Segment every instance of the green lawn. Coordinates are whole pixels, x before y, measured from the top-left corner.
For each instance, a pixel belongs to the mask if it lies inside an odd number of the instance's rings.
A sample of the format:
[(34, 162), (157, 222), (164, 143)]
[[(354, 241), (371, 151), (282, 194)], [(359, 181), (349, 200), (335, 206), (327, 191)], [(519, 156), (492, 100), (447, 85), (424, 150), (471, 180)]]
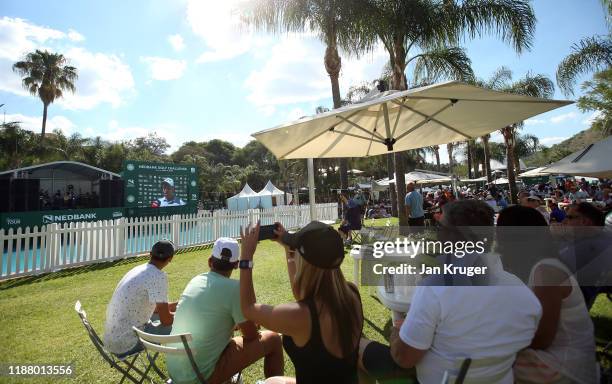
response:
[[(146, 258), (136, 258), (42, 276), (11, 281), (0, 284), (0, 363), (54, 363), (59, 364), (74, 363), (76, 372), (75, 376), (67, 381), (82, 383), (105, 383), (118, 381), (119, 376), (103, 362), (91, 344), (73, 308), (75, 300), (81, 300), (91, 322), (97, 331), (102, 333), (106, 307), (117, 283), (123, 275), (137, 264), (145, 262)], [(263, 241), (259, 246), (256, 255), (254, 277), (258, 301), (271, 304), (276, 304), (292, 300), (281, 247), (270, 241)], [(178, 254), (166, 269), (170, 284), (170, 299), (177, 299), (188, 281), (196, 274), (206, 271), (210, 248)], [(364, 333), (366, 337), (385, 342), (391, 325), (389, 311), (374, 298), (374, 289), (361, 287), (361, 292), (365, 316)], [(592, 312), (601, 339), (609, 340), (612, 335), (612, 305), (601, 295)], [(252, 383), (263, 377), (263, 365), (259, 363), (243, 372), (245, 383)], [(342, 267), (346, 277), (352, 280), (353, 260), (347, 256)], [(18, 382), (57, 382), (57, 379), (23, 379)], [(286, 375), (294, 375), (294, 369), (291, 362), (286, 360)], [(383, 226), (387, 219), (376, 221)], [(0, 377), (0, 382), (12, 382)]]

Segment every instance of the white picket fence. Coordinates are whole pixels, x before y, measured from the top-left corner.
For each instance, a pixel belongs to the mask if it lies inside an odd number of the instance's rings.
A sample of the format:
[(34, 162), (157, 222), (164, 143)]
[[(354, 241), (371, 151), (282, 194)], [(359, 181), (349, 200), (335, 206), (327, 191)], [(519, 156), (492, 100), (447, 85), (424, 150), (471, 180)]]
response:
[[(191, 215), (177, 215), (169, 217), (156, 217), (124, 218), (91, 222), (77, 222), (64, 225), (52, 224), (40, 227), (0, 230), (0, 242), (3, 246), (0, 268), (0, 280), (22, 276), (51, 272), (61, 269), (131, 257), (147, 253), (155, 242), (161, 239), (171, 239), (179, 249), (213, 243), (218, 237), (239, 237), (240, 227), (259, 220), (263, 226), (279, 221), (289, 230), (300, 227), (310, 222), (310, 211), (307, 205), (299, 206), (281, 206), (268, 209), (256, 209), (245, 211), (234, 211), (222, 210), (211, 212), (206, 211)], [(333, 203), (316, 204), (316, 216), (318, 220), (335, 221), (338, 217), (337, 204)]]

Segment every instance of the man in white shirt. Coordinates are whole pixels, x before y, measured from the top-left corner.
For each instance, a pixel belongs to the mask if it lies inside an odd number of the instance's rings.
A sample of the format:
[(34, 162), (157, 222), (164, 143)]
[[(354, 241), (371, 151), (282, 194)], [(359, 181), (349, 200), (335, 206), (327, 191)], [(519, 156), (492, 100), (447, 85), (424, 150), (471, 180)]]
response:
[[(515, 276), (503, 271), (500, 263), (487, 265), (491, 269), (486, 278), (488, 285), (483, 287), (481, 278), (469, 285), (470, 278), (464, 276), (456, 277), (463, 286), (455, 286), (448, 283), (445, 275), (442, 283), (440, 276), (431, 276), (424, 279), (425, 285), (416, 287), (406, 319), (398, 321), (391, 330), (390, 346), (363, 339), (360, 344), (360, 367), (368, 374), (377, 378), (390, 378), (409, 374), (416, 375), (420, 384), (441, 383), (446, 371), (455, 376), (463, 359), (470, 358), (474, 361), (467, 377), (474, 380), (480, 379), (493, 383), (512, 384), (513, 380), (512, 366), (517, 352), (529, 346), (535, 334), (542, 312), (541, 306), (535, 295)], [(443, 211), (442, 228), (447, 228), (459, 236), (463, 236), (457, 228), (470, 226), (481, 227), (493, 227), (493, 210), (482, 201), (465, 200), (446, 204)], [(462, 259), (451, 258), (454, 264), (460, 264), (472, 255), (467, 255)], [(483, 256), (472, 258), (471, 263), (478, 263)]]
[(168, 282), (166, 273), (161, 270), (168, 265), (172, 259), (175, 251), (172, 242), (163, 239), (154, 244), (150, 253), (150, 260), (147, 264), (139, 265), (128, 272), (118, 284), (107, 308), (104, 339), (104, 343), (108, 350), (121, 358), (137, 352), (143, 348), (133, 330), (133, 325), (148, 333), (161, 334), (170, 334), (177, 302), (168, 303)]

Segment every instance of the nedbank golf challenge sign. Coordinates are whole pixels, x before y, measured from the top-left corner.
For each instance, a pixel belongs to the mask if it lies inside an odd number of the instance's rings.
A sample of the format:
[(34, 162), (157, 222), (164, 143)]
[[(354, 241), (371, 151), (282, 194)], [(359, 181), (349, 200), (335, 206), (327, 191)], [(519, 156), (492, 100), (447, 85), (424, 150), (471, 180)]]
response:
[(147, 162), (126, 160), (123, 165), (122, 177), (125, 181), (125, 204), (127, 216), (154, 215), (162, 215), (180, 213), (190, 213), (195, 212), (199, 195), (197, 185), (197, 168), (192, 165)]
[(72, 222), (110, 220), (123, 217), (123, 208), (98, 208), (96, 209), (62, 210), (46, 211), (26, 212), (4, 213), (0, 214), (0, 228), (4, 229), (22, 227), (29, 227), (46, 225), (51, 224), (64, 224)]

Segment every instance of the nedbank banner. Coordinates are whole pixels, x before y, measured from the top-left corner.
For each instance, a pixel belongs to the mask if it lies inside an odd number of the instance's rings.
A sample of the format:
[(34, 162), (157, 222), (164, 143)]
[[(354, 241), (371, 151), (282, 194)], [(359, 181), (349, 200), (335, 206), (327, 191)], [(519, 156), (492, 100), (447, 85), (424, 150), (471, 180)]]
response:
[(63, 224), (72, 222), (89, 221), (108, 220), (120, 218), (124, 216), (122, 207), (115, 208), (78, 209), (70, 210), (60, 210), (46, 211), (26, 212), (0, 213), (0, 228), (5, 229), (11, 228), (40, 226), (54, 223)]

